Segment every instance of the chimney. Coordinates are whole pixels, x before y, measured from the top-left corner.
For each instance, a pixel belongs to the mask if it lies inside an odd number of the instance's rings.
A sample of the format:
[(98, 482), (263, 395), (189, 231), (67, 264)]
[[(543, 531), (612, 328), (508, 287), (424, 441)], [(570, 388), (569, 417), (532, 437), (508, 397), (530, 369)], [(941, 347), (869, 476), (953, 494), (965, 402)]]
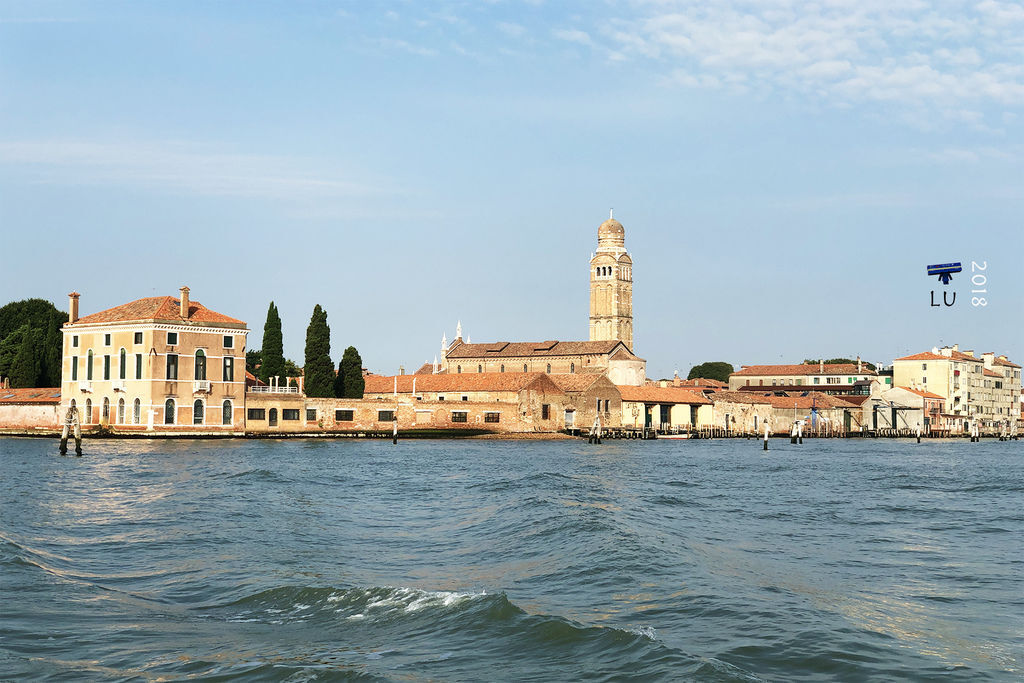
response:
[(405, 375), (405, 370), (404, 365), (400, 365), (399, 370), (399, 375)]
[(180, 317), (181, 317), (187, 320), (189, 317), (189, 309), (190, 305), (189, 296), (189, 288), (183, 285), (180, 289)]
[(858, 354), (857, 359), (857, 373), (859, 374), (863, 372), (862, 367), (862, 361), (860, 356)]
[(678, 371), (675, 371), (673, 381), (673, 387), (677, 387), (681, 386), (681, 383)]
[(75, 323), (79, 317), (79, 302), (80, 294), (74, 291), (68, 294), (69, 300), (69, 310), (68, 323)]
[(819, 374), (824, 374), (824, 364), (823, 359), (819, 359)]

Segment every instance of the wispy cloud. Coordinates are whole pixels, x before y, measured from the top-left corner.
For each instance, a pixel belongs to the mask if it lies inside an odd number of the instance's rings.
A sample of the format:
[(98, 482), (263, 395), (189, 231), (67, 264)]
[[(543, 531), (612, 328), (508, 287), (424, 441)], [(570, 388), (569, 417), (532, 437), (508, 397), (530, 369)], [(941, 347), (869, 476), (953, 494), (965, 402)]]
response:
[[(809, 4), (782, 0), (704, 2), (695, 0), (637, 0), (636, 14), (598, 21), (597, 29), (612, 42), (616, 58), (660, 64), (665, 84), (689, 87), (794, 92), (841, 107), (869, 102), (924, 107), (955, 119), (953, 112), (985, 106), (1012, 110), (1024, 106), (1024, 6), (1017, 3), (955, 1), (934, 4), (920, 1), (840, 0)], [(571, 34), (555, 34), (561, 40), (572, 40)]]
[(419, 46), (400, 39), (386, 38), (382, 38), (377, 43), (382, 47), (388, 49), (399, 50), (407, 52), (411, 54), (422, 56), (435, 56), (439, 53), (436, 49)]
[(590, 36), (587, 32), (577, 29), (558, 29), (553, 31), (553, 35), (560, 40), (577, 43), (583, 45), (592, 46), (593, 42)]
[(386, 188), (348, 179), (341, 173), (309, 160), (269, 155), (225, 152), (190, 143), (171, 142), (104, 143), (69, 140), (0, 141), (0, 166), (17, 168), (21, 176), (36, 182), (82, 186), (112, 185), (142, 188), (163, 192), (298, 201), (367, 196), (386, 192)]

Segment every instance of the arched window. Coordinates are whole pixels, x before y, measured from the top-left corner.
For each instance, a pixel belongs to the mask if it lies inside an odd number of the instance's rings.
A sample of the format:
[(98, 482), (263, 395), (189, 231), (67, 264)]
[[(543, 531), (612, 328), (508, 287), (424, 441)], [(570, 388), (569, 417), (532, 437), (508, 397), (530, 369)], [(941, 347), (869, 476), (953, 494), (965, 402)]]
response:
[(194, 400), (193, 411), (193, 425), (202, 425), (204, 422), (204, 405), (201, 399)]
[(546, 366), (546, 371), (549, 375), (551, 372), (551, 365), (549, 362)]
[(195, 356), (194, 379), (197, 380), (206, 380), (207, 375), (206, 372), (206, 355), (202, 349), (196, 351)]
[(478, 365), (478, 373), (482, 373), (482, 365)]
[(572, 363), (570, 365), (570, 372), (573, 373), (575, 372), (575, 365), (576, 364)]
[(118, 402), (117, 417), (117, 424), (126, 424), (125, 415), (125, 402), (124, 398), (120, 398)]
[(225, 400), (222, 405), (222, 425), (233, 425), (233, 415), (232, 404), (230, 400)]
[[(72, 398), (68, 407), (77, 411), (77, 407), (76, 400)], [(79, 416), (79, 421), (80, 425), (83, 420), (80, 414)]]
[(462, 365), (457, 366), (457, 373), (460, 374), (461, 374), (462, 371), (461, 366)]
[(85, 405), (85, 410), (84, 415), (82, 419), (82, 424), (92, 423), (92, 403), (91, 398), (87, 398)]
[(141, 423), (141, 402), (139, 398), (136, 398), (133, 403), (133, 424), (137, 425)]
[(524, 362), (523, 369), (523, 373), (528, 372), (528, 365), (525, 363)]
[(126, 362), (127, 355), (125, 349), (121, 347), (119, 355), (119, 379), (126, 380), (126, 371), (127, 367)]
[(164, 412), (164, 424), (172, 425), (175, 424), (175, 403), (173, 399), (167, 399), (165, 403)]
[(500, 372), (503, 373), (505, 372), (505, 368), (504, 364), (501, 364), (500, 368)]
[(109, 422), (110, 416), (110, 402), (108, 397), (104, 397), (102, 405), (101, 421), (105, 422)]
[(87, 354), (87, 358), (86, 377), (87, 381), (91, 381), (93, 378), (93, 364), (94, 354), (92, 349), (90, 349)]

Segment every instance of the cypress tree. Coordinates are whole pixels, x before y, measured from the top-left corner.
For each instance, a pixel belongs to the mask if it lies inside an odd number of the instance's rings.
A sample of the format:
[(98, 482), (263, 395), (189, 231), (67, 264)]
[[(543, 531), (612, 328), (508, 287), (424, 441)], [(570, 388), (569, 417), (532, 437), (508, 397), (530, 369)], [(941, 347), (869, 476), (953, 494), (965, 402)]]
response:
[(276, 376), (280, 377), (282, 382), (284, 381), (285, 371), (283, 351), (283, 340), (281, 328), (281, 322), (276, 305), (271, 301), (269, 306), (263, 334), (262, 363), (259, 372), (259, 378), (264, 382), (269, 384), (269, 378)]
[(343, 378), (341, 385), (342, 393), (337, 396), (347, 398), (362, 398), (365, 386), (365, 380), (362, 373), (362, 360), (355, 346), (349, 346), (345, 351), (339, 366), (339, 379)]
[(11, 384), (12, 388), (31, 388), (35, 386), (38, 375), (38, 367), (35, 349), (35, 339), (30, 329), (27, 325), (23, 327), (24, 331), (18, 351), (14, 359), (10, 371)]
[(43, 350), (41, 380), (40, 386), (51, 387), (60, 387), (62, 378), (62, 350), (63, 337), (59, 327), (51, 327), (46, 334)]
[(339, 363), (334, 380), (333, 388), (334, 390), (334, 396), (338, 398), (345, 398), (344, 388), (345, 384), (344, 365), (344, 357)]
[(327, 314), (318, 303), (314, 309), (306, 335), (304, 373), (304, 386), (306, 395), (310, 397), (330, 397), (334, 395), (333, 387), (334, 381), (333, 364), (330, 358), (330, 332), (327, 320)]

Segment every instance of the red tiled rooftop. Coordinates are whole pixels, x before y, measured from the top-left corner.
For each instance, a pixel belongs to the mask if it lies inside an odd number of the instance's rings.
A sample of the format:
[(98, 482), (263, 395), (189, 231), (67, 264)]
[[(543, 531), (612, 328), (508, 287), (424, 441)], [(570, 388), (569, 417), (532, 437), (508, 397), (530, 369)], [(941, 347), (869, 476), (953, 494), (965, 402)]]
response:
[(621, 345), (628, 354), (628, 350), (621, 341), (560, 341), (551, 340), (540, 342), (522, 342), (466, 343), (456, 343), (446, 355), (447, 360), (487, 358), (511, 358), (609, 354)]
[(902, 386), (898, 386), (900, 387), (896, 387), (923, 397), (925, 398), (938, 399), (944, 400), (945, 397), (934, 393), (923, 390)]
[(66, 325), (82, 325), (137, 321), (152, 321), (177, 323), (186, 322), (215, 323), (244, 326), (245, 322), (205, 308), (199, 301), (190, 301), (187, 320), (180, 315), (180, 299), (169, 296), (159, 296), (140, 299), (79, 318), (75, 323), (70, 323)]
[(1003, 378), (1002, 373), (996, 372), (987, 368), (983, 369), (983, 376), (990, 377), (999, 378)]
[(61, 399), (61, 388), (22, 388), (20, 389), (0, 389), (0, 404), (59, 404)]
[(564, 392), (581, 392), (586, 390), (604, 375), (597, 373), (554, 373), (547, 376)]
[(813, 364), (765, 365), (757, 365), (745, 366), (738, 371), (731, 374), (731, 377), (740, 376), (778, 376), (801, 375), (838, 374), (854, 375), (858, 374), (865, 375), (873, 375), (877, 373), (865, 365), (858, 371), (857, 364), (824, 364), (823, 373), (819, 363)]

